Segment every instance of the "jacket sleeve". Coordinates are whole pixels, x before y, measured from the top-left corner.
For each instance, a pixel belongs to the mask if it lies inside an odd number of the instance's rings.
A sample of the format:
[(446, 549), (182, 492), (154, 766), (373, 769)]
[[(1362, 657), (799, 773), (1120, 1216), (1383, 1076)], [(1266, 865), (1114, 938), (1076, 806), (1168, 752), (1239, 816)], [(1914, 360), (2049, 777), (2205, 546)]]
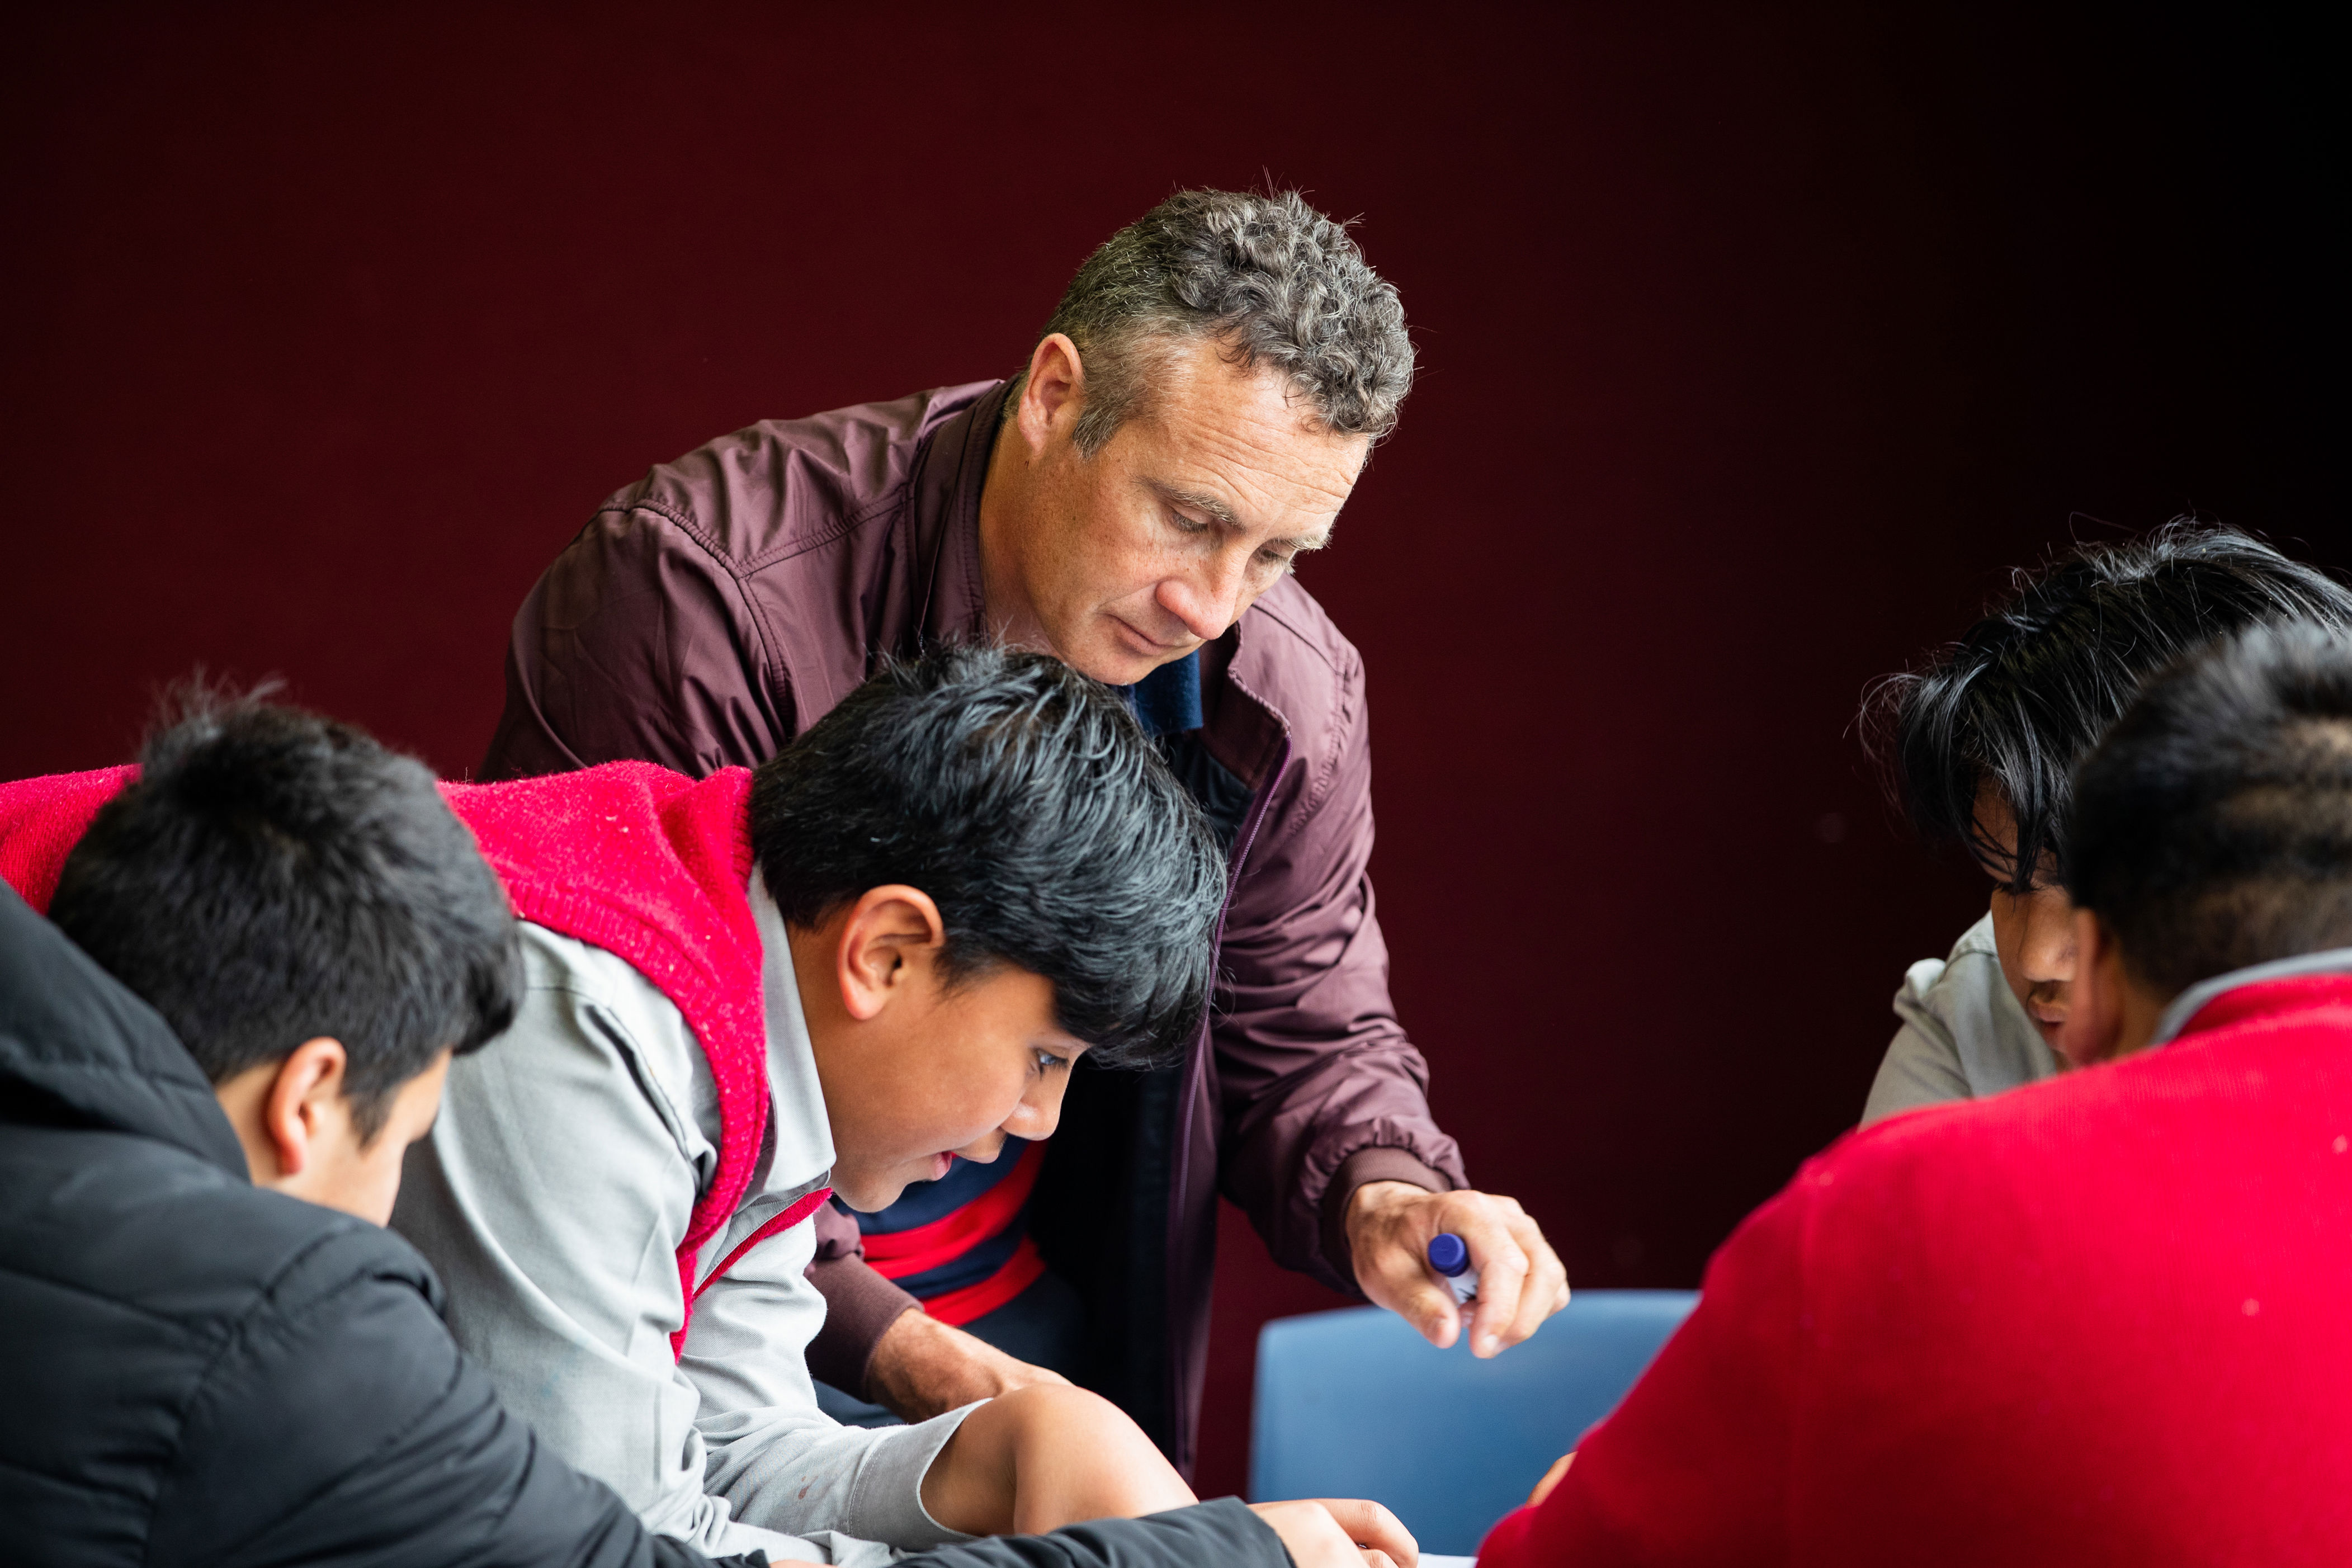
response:
[(547, 569), (518, 611), (508, 645), (505, 706), (479, 773), (484, 780), (530, 776), (621, 760), (647, 760), (698, 778), (727, 765), (755, 765), (774, 754), (795, 733), (786, 689), (771, 647), (732, 570), (679, 518), (651, 503), (625, 499), (607, 503)]
[(1439, 1191), (1469, 1185), (1455, 1142), (1437, 1128), (1427, 1104), (1428, 1067), (1400, 1025), (1389, 993), (1388, 962), (1367, 868), (1373, 843), (1370, 752), (1361, 665), (1350, 648), (1340, 672), (1340, 696), (1327, 734), (1294, 738), (1292, 758), (1278, 773), (1233, 895), (1220, 956), (1220, 991), (1213, 1034), (1223, 1130), (1219, 1174), (1223, 1193), (1247, 1212), (1277, 1261), (1353, 1294), (1357, 1289), (1340, 1219), (1349, 1194), (1366, 1181), (1395, 1178)]
[(1291, 1560), (1278, 1535), (1237, 1500), (1226, 1498), (1139, 1519), (1108, 1519), (1068, 1527), (1043, 1535), (995, 1537), (940, 1548), (901, 1560), (898, 1568), (1193, 1568), (1213, 1563), (1222, 1568), (1291, 1568)]
[(486, 1377), (461, 1354), (412, 1274), (347, 1261), (355, 1251), (383, 1255), (383, 1237), (359, 1238), (347, 1229), (317, 1247), (295, 1274), (341, 1274), (341, 1284), (314, 1294), (289, 1281), (264, 1299), (208, 1375), (184, 1424), (178, 1463), (159, 1496), (152, 1535), (154, 1563), (261, 1565), (368, 1560), (469, 1568), (577, 1565), (586, 1568), (697, 1568), (709, 1560), (681, 1545), (650, 1537), (614, 1493), (563, 1464), (499, 1405)]
[(1699, 1305), (1613, 1414), (1585, 1436), (1571, 1467), (1541, 1507), (1520, 1509), (1496, 1525), (1476, 1554), (1480, 1568), (1535, 1568), (1773, 1563), (1786, 1561), (1798, 1392), (1807, 1382), (1802, 1355), (1804, 1253), (1815, 1173), (1809, 1167), (1788, 1189), (1748, 1218), (1709, 1264)]
[(825, 1300), (826, 1320), (807, 1351), (808, 1370), (819, 1380), (855, 1396), (872, 1399), (867, 1379), (873, 1352), (886, 1332), (907, 1310), (920, 1310), (919, 1301), (866, 1263), (861, 1233), (855, 1218), (828, 1203), (815, 1215), (817, 1240), (815, 1260), (809, 1266), (808, 1278)]

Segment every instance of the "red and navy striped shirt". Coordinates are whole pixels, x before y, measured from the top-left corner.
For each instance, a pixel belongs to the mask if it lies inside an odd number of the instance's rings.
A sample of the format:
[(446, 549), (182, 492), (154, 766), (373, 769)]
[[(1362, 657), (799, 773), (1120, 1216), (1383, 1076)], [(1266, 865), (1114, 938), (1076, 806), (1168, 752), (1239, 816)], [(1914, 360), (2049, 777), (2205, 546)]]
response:
[(1010, 1301), (1036, 1279), (1045, 1267), (1025, 1225), (1025, 1213), (1045, 1151), (1043, 1144), (1009, 1137), (997, 1160), (983, 1165), (957, 1157), (949, 1173), (937, 1181), (910, 1185), (899, 1201), (877, 1215), (857, 1214), (867, 1263), (922, 1301), (929, 1314), (952, 1325), (965, 1324)]

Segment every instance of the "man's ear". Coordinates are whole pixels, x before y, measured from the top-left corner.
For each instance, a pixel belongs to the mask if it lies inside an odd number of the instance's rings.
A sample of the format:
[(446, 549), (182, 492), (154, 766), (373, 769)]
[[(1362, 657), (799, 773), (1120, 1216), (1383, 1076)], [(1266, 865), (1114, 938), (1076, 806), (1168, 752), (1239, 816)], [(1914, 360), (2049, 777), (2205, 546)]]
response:
[(2059, 1030), (2058, 1047), (2069, 1063), (2079, 1068), (2109, 1059), (2121, 1046), (2128, 1004), (2120, 951), (2112, 933), (2095, 912), (2078, 908), (2071, 913), (2076, 963), (2068, 991), (2068, 1014)]
[(866, 1021), (877, 1016), (895, 996), (904, 994), (915, 975), (929, 973), (945, 942), (944, 922), (930, 896), (910, 886), (892, 884), (868, 889), (855, 902), (843, 922), (836, 950), (836, 969), (845, 1007), (854, 1020)]
[(1076, 345), (1066, 334), (1050, 333), (1035, 346), (1019, 405), (1014, 411), (1013, 419), (1033, 457), (1042, 453), (1057, 429), (1066, 435), (1083, 404), (1085, 372)]

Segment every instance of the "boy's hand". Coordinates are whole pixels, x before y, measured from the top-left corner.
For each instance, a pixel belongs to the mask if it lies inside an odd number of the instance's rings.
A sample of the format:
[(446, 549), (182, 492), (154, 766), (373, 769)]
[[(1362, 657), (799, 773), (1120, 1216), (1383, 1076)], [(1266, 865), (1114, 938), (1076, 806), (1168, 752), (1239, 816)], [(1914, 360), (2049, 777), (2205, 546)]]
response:
[(1565, 1476), (1575, 1458), (1575, 1452), (1571, 1451), (1557, 1460), (1538, 1481), (1531, 1492), (1527, 1506), (1539, 1507)]
[(932, 1462), (920, 1485), (921, 1501), (937, 1522), (969, 1534), (1040, 1533), (1089, 1520), (1145, 1515), (1192, 1504), (1198, 1500), (1150, 1439), (1121, 1410), (1096, 1394), (1066, 1385), (1035, 1384), (992, 1400), (966, 1417)]
[(1326, 1499), (1263, 1503), (1248, 1506), (1280, 1536), (1297, 1568), (1413, 1568), (1418, 1562), (1417, 1542), (1392, 1514), (1381, 1505), (1367, 1500)]
[(970, 1334), (914, 1310), (902, 1313), (876, 1345), (867, 1370), (867, 1395), (909, 1423), (918, 1423), (979, 1400), (993, 1398), (1020, 1388), (1042, 1384), (1066, 1385), (1066, 1380), (1052, 1371), (1020, 1361)]
[(1475, 1355), (1488, 1359), (1532, 1335), (1544, 1320), (1566, 1305), (1570, 1294), (1564, 1267), (1535, 1222), (1514, 1199), (1468, 1191), (1435, 1193), (1402, 1182), (1375, 1181), (1356, 1189), (1344, 1219), (1358, 1282), (1369, 1300), (1406, 1318), (1434, 1345), (1449, 1349), (1465, 1325), (1451, 1294), (1427, 1267), (1426, 1247), (1434, 1236), (1448, 1231), (1462, 1237), (1480, 1280), (1469, 1332)]

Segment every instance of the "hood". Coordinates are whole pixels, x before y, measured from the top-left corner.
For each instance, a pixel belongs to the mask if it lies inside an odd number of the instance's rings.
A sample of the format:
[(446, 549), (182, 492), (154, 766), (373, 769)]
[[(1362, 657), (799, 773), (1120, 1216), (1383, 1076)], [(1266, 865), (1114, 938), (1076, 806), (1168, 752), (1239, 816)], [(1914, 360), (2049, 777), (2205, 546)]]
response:
[(0, 1124), (92, 1128), (136, 1134), (169, 1143), (247, 1180), (249, 1174), (241, 1145), (203, 1073), (158, 1013), (99, 966), (8, 887), (0, 884)]

